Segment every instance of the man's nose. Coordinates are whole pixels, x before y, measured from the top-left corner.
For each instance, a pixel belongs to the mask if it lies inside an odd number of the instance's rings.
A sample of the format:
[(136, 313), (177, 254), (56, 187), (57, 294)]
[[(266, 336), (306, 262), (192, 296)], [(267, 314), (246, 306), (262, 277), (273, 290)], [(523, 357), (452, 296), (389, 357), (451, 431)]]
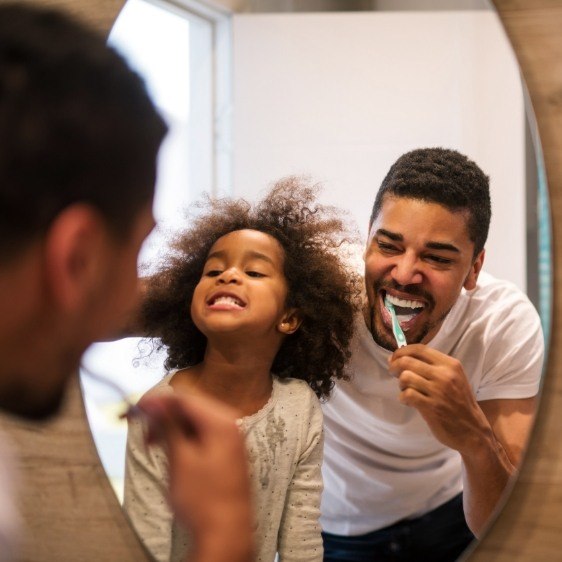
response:
[(218, 282), (226, 284), (234, 283), (238, 283), (240, 281), (241, 277), (239, 270), (235, 267), (231, 267), (223, 271), (218, 278)]
[(405, 285), (418, 284), (422, 282), (422, 275), (420, 265), (417, 256), (408, 254), (404, 254), (398, 257), (393, 268), (392, 267), (391, 275), (393, 279), (397, 284), (405, 286)]

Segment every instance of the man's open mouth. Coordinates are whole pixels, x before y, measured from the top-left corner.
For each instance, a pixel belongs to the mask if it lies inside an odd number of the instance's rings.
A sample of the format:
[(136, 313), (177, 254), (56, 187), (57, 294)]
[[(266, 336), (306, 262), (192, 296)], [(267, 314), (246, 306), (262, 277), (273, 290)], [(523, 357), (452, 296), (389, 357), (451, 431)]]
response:
[(425, 307), (424, 302), (417, 300), (399, 298), (386, 293), (386, 297), (394, 307), (398, 321), (400, 325), (408, 323), (410, 321), (423, 311)]

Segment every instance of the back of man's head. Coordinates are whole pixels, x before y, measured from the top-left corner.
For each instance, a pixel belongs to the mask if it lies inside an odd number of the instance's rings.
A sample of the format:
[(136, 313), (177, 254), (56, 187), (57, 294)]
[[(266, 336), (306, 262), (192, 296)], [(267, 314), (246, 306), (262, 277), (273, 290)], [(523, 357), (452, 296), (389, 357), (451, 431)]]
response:
[(46, 9), (13, 4), (0, 6), (0, 264), (15, 256), (28, 244), (42, 235), (59, 212), (71, 204), (81, 202), (91, 205), (98, 210), (116, 234), (125, 234), (139, 211), (150, 202), (154, 189), (156, 153), (166, 131), (166, 126), (154, 108), (139, 77), (129, 69), (120, 56), (106, 46), (104, 38), (63, 14)]
[(467, 226), (469, 236), (475, 247), (475, 256), (482, 250), (487, 238), (491, 216), (491, 206), (489, 188), (489, 179), (475, 163), (457, 151), (440, 148), (424, 148), (411, 151), (401, 156), (393, 165), (384, 179), (377, 194), (370, 219), (370, 225), (376, 219), (386, 196), (410, 198), (439, 204), (453, 212), (467, 212), (468, 216)]

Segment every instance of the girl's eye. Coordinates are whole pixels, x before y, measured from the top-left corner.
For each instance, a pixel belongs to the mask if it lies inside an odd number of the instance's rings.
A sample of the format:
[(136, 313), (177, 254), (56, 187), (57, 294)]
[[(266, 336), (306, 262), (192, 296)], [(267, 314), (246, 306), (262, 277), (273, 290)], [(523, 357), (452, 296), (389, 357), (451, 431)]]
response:
[(205, 276), (210, 277), (216, 277), (220, 275), (222, 271), (218, 270), (210, 270), (206, 272), (205, 271)]
[(258, 278), (265, 277), (265, 274), (255, 271), (247, 271), (246, 273), (248, 276)]

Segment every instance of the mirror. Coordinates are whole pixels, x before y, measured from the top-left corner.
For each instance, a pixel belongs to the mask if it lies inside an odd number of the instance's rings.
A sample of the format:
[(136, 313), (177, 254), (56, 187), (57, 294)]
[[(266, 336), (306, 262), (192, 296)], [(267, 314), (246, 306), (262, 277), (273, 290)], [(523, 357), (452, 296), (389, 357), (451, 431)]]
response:
[[(526, 114), (518, 67), (496, 14), (484, 5), (470, 11), (391, 11), (290, 14), (240, 14), (233, 17), (231, 149), (225, 149), (230, 131), (222, 129), (229, 108), (219, 107), (219, 147), (213, 154), (217, 161), (198, 173), (196, 182), (187, 174), (185, 184), (252, 198), (274, 179), (289, 173), (306, 173), (325, 184), (324, 200), (349, 209), (364, 235), (374, 191), (397, 156), (413, 147), (441, 145), (456, 148), (477, 161), (492, 178), (493, 222), (487, 249), (486, 270), (525, 289), (542, 311), (545, 322), (549, 319), (548, 291), (538, 289), (541, 278), (550, 283), (548, 274), (537, 275), (536, 229), (547, 224), (528, 203), (536, 198), (536, 190), (544, 195), (544, 181), (539, 171), (541, 159), (530, 142), (534, 126), (532, 117)], [(99, 447), (120, 496), (122, 473), (115, 462), (122, 458), (123, 430), (103, 420), (102, 436), (97, 441), (110, 440), (110, 448)], [(123, 376), (136, 353), (135, 341), (118, 344), (116, 356), (90, 354), (88, 361), (97, 370)], [(122, 383), (138, 394), (161, 377), (162, 372), (154, 368), (145, 370), (133, 369)], [(111, 400), (96, 395), (86, 381), (86, 400), (91, 419), (98, 415), (92, 403), (99, 402), (111, 411)], [(543, 265), (549, 266), (549, 256), (541, 256)], [(506, 253), (505, 247), (527, 249)], [(172, 11), (182, 22), (187, 16)], [(548, 226), (542, 239), (548, 244)], [(211, 113), (217, 106), (200, 111)], [(228, 85), (222, 95), (228, 98)]]
[[(560, 230), (562, 207), (559, 202), (559, 193), (562, 188), (562, 113), (559, 102), (559, 84), (555, 78), (562, 72), (562, 14), (556, 3), (534, 0), (518, 3), (508, 0), (493, 0), (517, 54), (537, 117), (538, 127), (544, 151), (545, 168), (551, 202), (555, 281), (552, 314), (552, 338), (536, 427), (522, 471), (508, 500), (484, 538), (467, 557), (470, 562), (548, 560), (557, 560), (562, 546), (562, 542), (557, 523), (561, 514), (559, 498), (562, 487), (562, 443), (559, 438), (560, 414), (562, 407), (562, 364), (558, 309), (559, 249), (562, 245)], [(66, 409), (58, 421), (40, 429), (22, 424), (2, 425), (17, 444), (21, 459), (20, 470), (23, 482), (22, 511), (28, 530), (21, 559), (33, 561), (116, 560), (120, 562), (149, 561), (128, 525), (108, 484), (94, 450), (87, 439), (89, 433), (78, 388), (69, 394)], [(62, 6), (83, 18), (107, 34), (124, 0), (41, 0), (45, 4)], [(230, 7), (239, 8), (245, 2), (230, 0)]]

